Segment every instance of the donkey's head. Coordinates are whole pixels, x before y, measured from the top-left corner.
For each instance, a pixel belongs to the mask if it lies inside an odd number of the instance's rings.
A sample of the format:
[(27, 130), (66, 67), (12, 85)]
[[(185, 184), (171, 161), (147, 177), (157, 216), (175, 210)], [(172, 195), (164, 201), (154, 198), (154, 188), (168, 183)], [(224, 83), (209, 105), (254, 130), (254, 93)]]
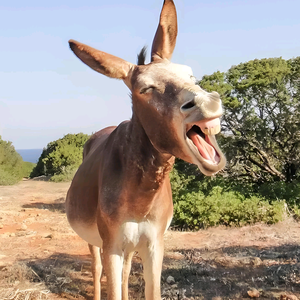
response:
[(116, 57), (73, 40), (69, 41), (71, 49), (83, 62), (93, 69), (105, 75), (113, 78), (122, 79), (132, 92), (133, 115), (138, 120), (154, 147), (160, 152), (171, 154), (188, 162), (196, 164), (204, 174), (211, 175), (221, 170), (225, 165), (226, 161), (216, 141), (215, 136), (220, 130), (220, 117), (222, 113), (221, 101), (218, 92), (208, 93), (200, 88), (196, 83), (190, 67), (169, 62), (175, 46), (177, 34), (177, 19), (175, 6), (172, 0), (165, 0), (161, 13), (160, 20), (152, 46), (151, 63), (147, 64), (135, 65)]

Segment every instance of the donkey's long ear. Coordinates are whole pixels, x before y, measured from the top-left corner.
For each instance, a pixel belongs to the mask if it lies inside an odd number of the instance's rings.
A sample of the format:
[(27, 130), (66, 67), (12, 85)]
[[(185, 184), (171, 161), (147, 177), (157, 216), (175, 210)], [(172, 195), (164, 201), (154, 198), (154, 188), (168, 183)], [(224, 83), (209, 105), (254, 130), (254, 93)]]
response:
[(163, 6), (160, 17), (160, 21), (155, 35), (152, 47), (151, 56), (152, 61), (159, 59), (165, 58), (170, 59), (172, 55), (173, 51), (175, 47), (177, 34), (177, 18), (176, 9), (173, 0), (165, 0)]
[(105, 75), (112, 78), (121, 79), (125, 80), (128, 76), (129, 72), (134, 65), (122, 59), (109, 54), (98, 50), (84, 44), (78, 42), (74, 40), (69, 40), (69, 44), (71, 49), (80, 60), (96, 71)]

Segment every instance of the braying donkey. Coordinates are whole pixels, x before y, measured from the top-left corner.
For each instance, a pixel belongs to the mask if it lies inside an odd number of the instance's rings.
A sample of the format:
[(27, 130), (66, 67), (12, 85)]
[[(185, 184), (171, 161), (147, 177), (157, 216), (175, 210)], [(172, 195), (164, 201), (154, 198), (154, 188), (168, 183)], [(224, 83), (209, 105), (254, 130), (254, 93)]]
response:
[(145, 52), (141, 51), (138, 65), (132, 64), (119, 58), (73, 40), (69, 41), (70, 47), (77, 57), (94, 70), (112, 78), (122, 79), (132, 93), (132, 120), (123, 122), (117, 127), (108, 127), (93, 134), (84, 147), (83, 161), (74, 178), (67, 195), (66, 210), (69, 222), (74, 231), (87, 242), (93, 259), (92, 266), (94, 285), (94, 299), (100, 299), (100, 278), (103, 265), (107, 278), (107, 291), (109, 300), (128, 299), (128, 281), (133, 253), (137, 251), (142, 259), (144, 274), (146, 299), (161, 299), (160, 282), (164, 247), (163, 236), (171, 221), (173, 213), (173, 207), (169, 173), (176, 157), (197, 165), (205, 175), (215, 174), (225, 166), (225, 158), (217, 144), (215, 136), (220, 130), (220, 117), (223, 113), (219, 94), (215, 92), (209, 93), (203, 90), (196, 84), (190, 67), (171, 63), (170, 59), (175, 46), (177, 34), (177, 19), (175, 6), (172, 0), (165, 0), (161, 12), (159, 24), (153, 41), (150, 64), (144, 64)]

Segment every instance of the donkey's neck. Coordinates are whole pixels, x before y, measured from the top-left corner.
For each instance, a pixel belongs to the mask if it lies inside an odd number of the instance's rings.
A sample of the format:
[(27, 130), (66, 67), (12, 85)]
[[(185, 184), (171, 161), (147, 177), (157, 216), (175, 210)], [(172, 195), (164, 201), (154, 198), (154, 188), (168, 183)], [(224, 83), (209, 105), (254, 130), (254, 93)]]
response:
[(128, 156), (126, 160), (127, 168), (131, 168), (131, 173), (138, 189), (144, 192), (155, 192), (158, 190), (165, 180), (168, 180), (168, 175), (174, 163), (174, 157), (170, 154), (161, 153), (155, 148), (149, 139), (144, 129), (136, 116), (133, 113), (133, 116), (127, 127), (127, 134)]

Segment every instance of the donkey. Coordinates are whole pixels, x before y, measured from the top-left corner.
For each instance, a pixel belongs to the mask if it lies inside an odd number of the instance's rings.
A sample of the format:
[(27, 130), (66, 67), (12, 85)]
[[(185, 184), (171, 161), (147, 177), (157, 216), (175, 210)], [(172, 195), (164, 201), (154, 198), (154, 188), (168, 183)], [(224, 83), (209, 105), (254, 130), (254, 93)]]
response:
[(146, 300), (161, 299), (160, 285), (164, 245), (163, 236), (171, 221), (173, 213), (173, 205), (169, 174), (176, 157), (197, 165), (204, 174), (209, 176), (218, 172), (225, 166), (225, 158), (217, 144), (215, 136), (220, 130), (220, 117), (223, 113), (219, 94), (215, 92), (209, 93), (201, 89), (195, 82), (191, 68), (169, 62), (174, 49), (177, 35), (177, 22), (176, 9), (172, 0), (165, 0), (161, 12), (159, 24), (153, 41), (150, 64), (145, 64), (145, 51), (140, 52), (138, 66), (126, 61), (73, 40), (69, 41), (70, 47), (77, 57), (94, 70), (109, 77), (123, 80), (132, 93), (132, 120), (123, 122), (117, 127), (108, 127), (93, 134), (84, 147), (83, 160), (71, 184), (66, 201), (66, 209), (68, 220), (74, 231), (88, 243), (92, 258), (92, 269), (94, 285), (94, 300), (100, 300), (100, 278), (103, 265), (107, 278), (107, 292), (109, 300), (128, 299), (128, 281), (133, 253), (137, 251), (142, 259), (144, 274)]

